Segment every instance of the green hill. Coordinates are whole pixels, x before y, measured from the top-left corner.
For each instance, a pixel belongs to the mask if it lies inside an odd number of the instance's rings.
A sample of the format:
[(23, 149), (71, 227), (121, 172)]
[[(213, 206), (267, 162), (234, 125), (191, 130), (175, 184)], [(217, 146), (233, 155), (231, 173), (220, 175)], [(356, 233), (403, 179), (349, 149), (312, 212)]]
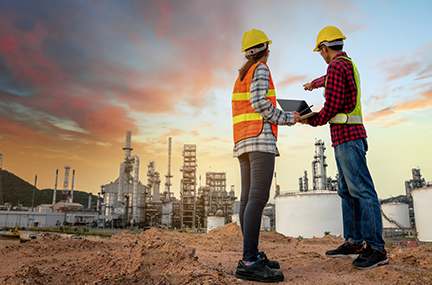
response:
[[(4, 203), (9, 203), (13, 206), (18, 206), (16, 205), (21, 204), (26, 207), (31, 207), (34, 187), (34, 184), (30, 184), (14, 174), (5, 170), (2, 170), (2, 185), (3, 199)], [(41, 204), (52, 204), (53, 194), (54, 189), (45, 189), (39, 190), (37, 187), (35, 193), (34, 207), (35, 207)], [(82, 204), (86, 209), (88, 205), (88, 192), (76, 190), (74, 188), (74, 202)], [(61, 190), (57, 190), (56, 202), (59, 202), (61, 198)], [(97, 196), (92, 194), (92, 203), (97, 203)]]

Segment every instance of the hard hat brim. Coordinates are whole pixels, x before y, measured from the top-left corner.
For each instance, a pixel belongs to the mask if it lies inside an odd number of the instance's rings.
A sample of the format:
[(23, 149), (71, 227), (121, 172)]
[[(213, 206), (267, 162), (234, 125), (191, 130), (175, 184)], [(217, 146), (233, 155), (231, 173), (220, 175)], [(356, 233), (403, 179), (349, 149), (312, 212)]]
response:
[(249, 46), (244, 48), (243, 47), (241, 52), (244, 52), (248, 49), (252, 47), (263, 43), (268, 42), (269, 46), (272, 42), (271, 40), (266, 41), (268, 40), (264, 41), (258, 43), (251, 46)]

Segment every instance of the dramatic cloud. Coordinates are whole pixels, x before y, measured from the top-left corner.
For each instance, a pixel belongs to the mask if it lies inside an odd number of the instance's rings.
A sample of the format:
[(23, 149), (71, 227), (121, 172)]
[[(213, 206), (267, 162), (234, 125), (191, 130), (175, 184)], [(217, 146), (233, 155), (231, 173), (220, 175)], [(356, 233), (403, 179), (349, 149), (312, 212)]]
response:
[(302, 83), (306, 83), (309, 78), (309, 76), (305, 75), (286, 75), (284, 79), (277, 83), (276, 86), (279, 88), (287, 86), (291, 84), (299, 82)]
[(388, 126), (392, 126), (401, 124), (405, 124), (409, 119), (397, 119), (394, 121), (386, 121), (387, 123), (383, 124), (383, 119), (388, 118), (397, 114), (400, 112), (411, 112), (417, 110), (423, 110), (427, 109), (432, 108), (432, 89), (418, 94), (415, 98), (401, 101), (391, 106), (375, 112), (370, 113), (366, 117), (367, 121), (375, 122), (379, 122), (383, 125)]

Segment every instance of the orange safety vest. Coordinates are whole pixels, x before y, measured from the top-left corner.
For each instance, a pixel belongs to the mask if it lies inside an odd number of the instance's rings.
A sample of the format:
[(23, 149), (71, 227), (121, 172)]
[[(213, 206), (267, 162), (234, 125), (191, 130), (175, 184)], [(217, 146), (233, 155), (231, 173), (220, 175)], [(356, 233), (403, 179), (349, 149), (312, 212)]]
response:
[[(255, 137), (259, 135), (262, 131), (264, 118), (253, 109), (250, 102), (250, 87), (252, 83), (254, 72), (258, 64), (265, 64), (260, 62), (251, 66), (243, 80), (244, 81), (240, 81), (240, 75), (237, 79), (234, 87), (232, 101), (233, 131), (234, 143), (246, 138)], [(271, 74), (269, 71), (269, 89), (266, 98), (268, 100), (276, 107), (276, 95)], [(272, 124), (271, 123), (272, 131), (277, 140), (278, 125)]]

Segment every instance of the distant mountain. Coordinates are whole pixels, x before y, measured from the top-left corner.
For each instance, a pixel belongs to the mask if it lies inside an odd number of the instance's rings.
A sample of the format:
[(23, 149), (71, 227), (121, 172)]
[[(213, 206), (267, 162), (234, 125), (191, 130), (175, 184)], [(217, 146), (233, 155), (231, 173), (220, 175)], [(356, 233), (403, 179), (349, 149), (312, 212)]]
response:
[[(9, 203), (14, 206), (21, 204), (26, 207), (31, 207), (34, 187), (34, 184), (29, 183), (12, 173), (2, 169), (2, 185), (3, 199), (4, 203)], [(35, 193), (34, 207), (35, 207), (41, 204), (52, 204), (53, 194), (54, 190), (49, 188), (40, 190), (37, 187)], [(74, 188), (74, 202), (82, 204), (86, 209), (88, 205), (88, 192), (76, 190)], [(56, 202), (59, 202), (61, 198), (61, 190), (57, 190)], [(97, 203), (97, 196), (92, 194), (92, 203)]]

